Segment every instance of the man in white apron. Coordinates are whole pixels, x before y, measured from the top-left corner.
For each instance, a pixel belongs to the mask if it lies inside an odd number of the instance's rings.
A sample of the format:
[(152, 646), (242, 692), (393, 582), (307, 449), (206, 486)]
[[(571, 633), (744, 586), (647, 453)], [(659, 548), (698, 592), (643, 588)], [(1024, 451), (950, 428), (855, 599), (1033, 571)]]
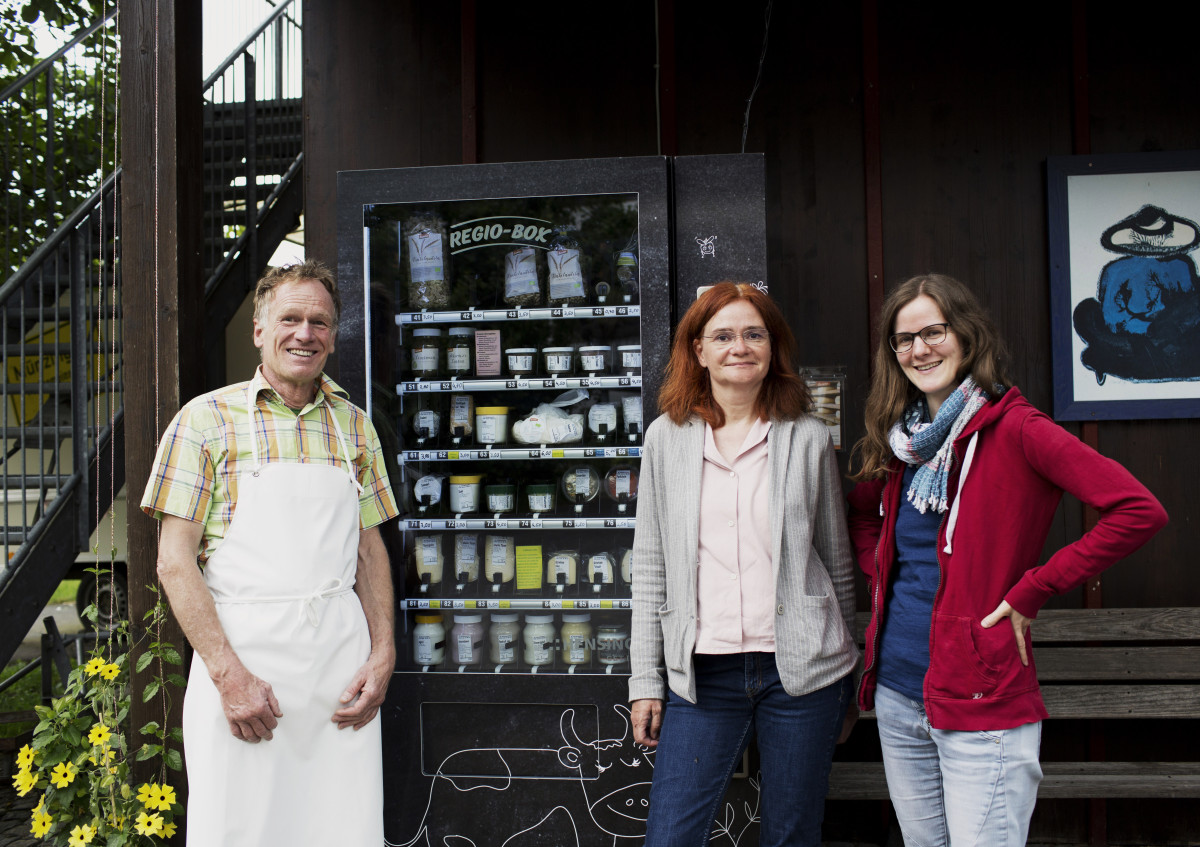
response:
[(184, 741), (190, 792), (187, 814), (187, 847), (287, 845), (381, 845), (383, 841), (380, 722), (375, 720), (395, 664), (390, 567), (377, 525), (397, 515), (377, 434), (367, 418), (322, 371), (334, 345), (340, 303), (331, 271), (317, 262), (268, 271), (255, 292), (254, 342), (263, 358), (254, 379), (194, 399), (181, 410), (163, 436), (141, 508), (162, 521), (157, 571), (194, 654), (184, 705)]

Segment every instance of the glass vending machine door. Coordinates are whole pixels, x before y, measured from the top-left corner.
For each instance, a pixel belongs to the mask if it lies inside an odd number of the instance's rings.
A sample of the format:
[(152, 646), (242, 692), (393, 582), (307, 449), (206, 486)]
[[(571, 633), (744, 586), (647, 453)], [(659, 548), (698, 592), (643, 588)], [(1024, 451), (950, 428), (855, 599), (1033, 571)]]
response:
[(402, 490), (403, 610), (407, 641), (399, 668), (415, 672), (612, 674), (627, 669), (632, 548), (643, 429), (641, 302), (638, 275), (638, 200), (636, 192), (548, 197), (375, 204), (368, 215), (373, 270), (394, 267), (397, 334), (394, 414), (401, 440), (394, 486)]
[[(653, 398), (666, 361), (670, 328), (666, 162), (657, 158), (342, 173), (339, 184), (342, 281), (361, 273), (366, 328), (363, 369), (373, 420), (389, 428), (395, 448), (390, 473), (402, 516), (389, 530), (397, 603), (397, 667), (384, 712), (387, 836), (398, 843), (455, 836), (490, 844), (535, 825), (594, 844), (642, 834), (650, 768), (629, 737), (627, 702), (633, 544), (644, 428), (656, 413)], [(617, 791), (631, 815), (608, 814), (589, 800)], [(348, 238), (357, 211), (362, 241)]]

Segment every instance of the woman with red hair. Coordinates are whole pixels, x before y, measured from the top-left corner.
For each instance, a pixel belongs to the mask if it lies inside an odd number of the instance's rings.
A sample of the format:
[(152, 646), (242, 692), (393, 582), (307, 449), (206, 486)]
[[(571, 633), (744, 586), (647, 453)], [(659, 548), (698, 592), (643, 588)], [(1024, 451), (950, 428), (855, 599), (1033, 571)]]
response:
[(777, 306), (756, 287), (723, 281), (703, 294), (688, 310), (677, 329), (659, 403), (662, 414), (646, 431), (634, 548), (631, 710), (635, 742), (657, 748), (646, 838), (647, 847), (707, 844), (718, 806), (752, 736), (757, 736), (761, 765), (761, 845), (819, 845), (830, 763), (851, 699), (851, 678), (858, 656), (851, 633), (855, 608), (852, 558), (838, 468), (827, 429), (806, 412), (810, 395), (792, 365), (794, 340)]

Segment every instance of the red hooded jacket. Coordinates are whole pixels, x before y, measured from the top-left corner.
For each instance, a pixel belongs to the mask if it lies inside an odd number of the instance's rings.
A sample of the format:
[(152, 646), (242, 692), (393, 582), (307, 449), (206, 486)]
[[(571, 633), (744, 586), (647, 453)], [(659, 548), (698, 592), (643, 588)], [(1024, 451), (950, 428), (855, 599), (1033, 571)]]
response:
[[(1022, 666), (1011, 626), (1007, 620), (985, 630), (980, 622), (1004, 600), (1024, 616), (1034, 618), (1050, 596), (1071, 590), (1138, 548), (1168, 522), (1166, 512), (1152, 494), (1118, 463), (1096, 453), (1027, 402), (1015, 387), (983, 407), (953, 444), (955, 457), (948, 490), (951, 506), (939, 527), (937, 555), (941, 574), (934, 601), (930, 635), (930, 665), (924, 681), (924, 705), (932, 727), (950, 730), (999, 730), (1047, 718), (1036, 676), (1031, 637), (1026, 635), (1029, 666)], [(902, 491), (902, 463), (894, 458), (886, 478), (858, 484), (850, 495), (849, 529), (860, 567), (867, 576), (872, 608), (859, 696), (860, 708), (873, 709), (878, 638), (896, 558), (895, 531), (897, 509), (909, 507)], [(1038, 566), (1037, 562), (1063, 491), (1068, 491), (1101, 514), (1096, 526)], [(969, 442), (978, 433), (977, 443), (965, 480), (960, 478)], [(962, 488), (956, 521), (949, 520)], [(948, 534), (952, 536), (952, 552), (946, 551)]]

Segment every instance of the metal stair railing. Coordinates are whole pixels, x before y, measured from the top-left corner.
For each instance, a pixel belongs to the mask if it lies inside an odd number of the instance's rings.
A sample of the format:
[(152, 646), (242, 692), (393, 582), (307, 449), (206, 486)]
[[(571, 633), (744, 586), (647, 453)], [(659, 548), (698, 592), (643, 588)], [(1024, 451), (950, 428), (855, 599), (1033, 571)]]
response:
[[(0, 343), (4, 351), (4, 376), (0, 386), (0, 489), (5, 497), (0, 551), (7, 566), (0, 574), (0, 589), (16, 569), (45, 526), (71, 494), (84, 504), (92, 501), (86, 470), (99, 453), (121, 413), (122, 401), (120, 325), (121, 303), (115, 260), (119, 178), (114, 174), (82, 204), (0, 289)], [(87, 509), (78, 509), (74, 529), (76, 548), (86, 550), (92, 528)]]
[[(56, 561), (69, 550), (86, 551), (97, 513), (107, 510), (111, 492), (95, 490), (87, 470), (112, 465), (112, 490), (122, 486), (122, 412), (123, 404), (118, 199), (122, 173), (106, 165), (110, 176), (56, 226), (46, 225), (47, 237), (0, 288), (0, 348), (3, 352), (0, 403), (0, 607), (11, 611), (18, 604), (5, 598), (6, 589), (48, 584), (49, 572), (35, 579), (31, 575), (48, 566), (37, 547), (53, 548), (56, 573), (69, 569), (70, 559)], [(210, 323), (226, 324), (230, 313), (227, 301), (237, 294), (227, 278), (249, 278), (288, 231), (281, 222), (299, 217), (302, 148), (300, 3), (285, 0), (204, 83), (205, 239), (206, 312)], [(43, 89), (56, 90), (47, 81), (54, 55), (3, 92), (18, 101), (41, 79)], [(38, 214), (52, 221), (65, 195), (60, 182), (34, 191), (56, 198)], [(105, 28), (111, 16), (89, 28), (55, 54), (59, 59)], [(22, 622), (0, 620), (0, 654)], [(16, 156), (21, 146), (13, 141), (0, 154)], [(64, 521), (71, 524), (69, 546), (64, 542)], [(93, 172), (81, 167), (84, 179)]]
[(92, 24), (81, 29), (71, 40), (0, 91), (0, 170), (5, 176), (4, 209), (5, 236), (0, 247), (0, 279), (7, 279), (28, 259), (28, 246), (48, 238), (115, 167), (114, 140), (100, 138), (105, 118), (103, 105), (110, 109), (115, 99), (115, 9)]
[(206, 235), (202, 253), (209, 295), (241, 256), (257, 271), (261, 267), (263, 246), (258, 243), (259, 228), (300, 172), (302, 161), (302, 6), (294, 0), (288, 0), (272, 12), (204, 82), (205, 134), (204, 154)]

